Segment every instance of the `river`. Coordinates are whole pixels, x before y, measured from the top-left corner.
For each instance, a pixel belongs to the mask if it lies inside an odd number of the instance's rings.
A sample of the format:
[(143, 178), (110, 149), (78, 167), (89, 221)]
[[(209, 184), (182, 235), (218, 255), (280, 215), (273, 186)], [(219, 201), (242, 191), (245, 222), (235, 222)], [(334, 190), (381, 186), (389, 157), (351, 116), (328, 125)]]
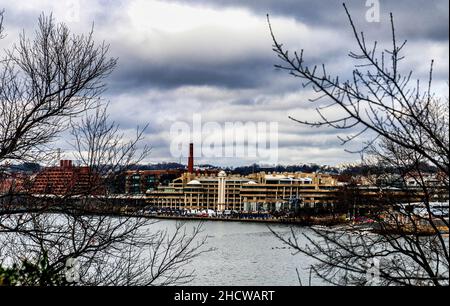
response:
[[(228, 286), (232, 285), (249, 286), (263, 286), (267, 285), (280, 286), (300, 285), (296, 271), (297, 267), (303, 285), (307, 285), (309, 281), (309, 268), (314, 260), (302, 254), (294, 254), (294, 250), (287, 247), (272, 234), (266, 224), (245, 222), (208, 221), (203, 224), (203, 236), (207, 234), (209, 236), (206, 247), (216, 249), (213, 251), (201, 254), (186, 268), (195, 270), (195, 279), (189, 285), (208, 286)], [(269, 225), (278, 232), (289, 234), (291, 228), (287, 225), (275, 224)], [(175, 220), (164, 220), (151, 227), (170, 228), (175, 226)], [(305, 238), (302, 237), (302, 233), (313, 234), (309, 227), (299, 227), (297, 231), (302, 242), (306, 243)], [(189, 229), (198, 224), (197, 221), (188, 221), (185, 226)], [(322, 285), (322, 281), (312, 278), (311, 285)]]

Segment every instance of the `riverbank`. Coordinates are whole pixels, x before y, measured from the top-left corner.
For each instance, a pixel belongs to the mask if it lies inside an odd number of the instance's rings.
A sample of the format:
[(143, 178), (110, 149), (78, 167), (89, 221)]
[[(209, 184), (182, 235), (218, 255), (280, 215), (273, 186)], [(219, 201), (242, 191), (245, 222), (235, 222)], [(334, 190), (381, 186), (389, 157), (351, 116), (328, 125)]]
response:
[[(334, 231), (344, 230), (349, 232), (353, 231), (360, 232), (369, 232), (382, 235), (400, 235), (433, 236), (439, 234), (448, 236), (449, 232), (449, 228), (445, 223), (441, 224), (437, 224), (435, 228), (428, 225), (417, 225), (415, 228), (408, 224), (400, 224), (385, 222), (379, 224), (373, 220), (364, 217), (360, 217), (354, 220), (349, 220), (346, 215), (302, 215), (294, 217), (292, 216), (275, 216), (265, 213), (261, 214), (257, 213), (250, 213), (230, 215), (210, 216), (149, 212), (129, 207), (126, 208), (113, 206), (100, 208), (97, 206), (74, 206), (68, 207), (62, 207), (54, 206), (50, 208), (47, 207), (48, 212), (59, 213), (94, 215), (103, 215), (119, 217), (133, 217), (165, 220), (188, 221), (234, 222), (245, 223), (274, 224), (284, 224), (300, 226), (316, 226), (323, 227), (323, 230)], [(33, 207), (32, 209), (28, 208), (9, 210), (3, 213), (9, 213), (40, 212), (43, 207)]]
[(286, 218), (247, 218), (225, 217), (210, 217), (190, 216), (168, 215), (160, 215), (138, 214), (133, 214), (133, 216), (150, 218), (159, 219), (180, 220), (184, 221), (186, 220), (205, 221), (215, 221), (238, 222), (261, 223), (284, 224), (291, 224), (307, 226), (316, 225), (330, 226), (348, 224), (347, 220), (341, 216), (310, 216), (306, 217)]

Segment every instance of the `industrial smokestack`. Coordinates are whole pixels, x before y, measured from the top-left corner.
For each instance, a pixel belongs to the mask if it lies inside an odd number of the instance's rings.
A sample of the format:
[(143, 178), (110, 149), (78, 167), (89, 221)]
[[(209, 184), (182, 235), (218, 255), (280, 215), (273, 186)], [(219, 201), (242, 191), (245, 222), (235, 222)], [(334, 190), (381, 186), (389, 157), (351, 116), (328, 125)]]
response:
[(194, 144), (192, 143), (190, 143), (189, 149), (188, 166), (188, 171), (189, 173), (193, 173), (194, 171)]

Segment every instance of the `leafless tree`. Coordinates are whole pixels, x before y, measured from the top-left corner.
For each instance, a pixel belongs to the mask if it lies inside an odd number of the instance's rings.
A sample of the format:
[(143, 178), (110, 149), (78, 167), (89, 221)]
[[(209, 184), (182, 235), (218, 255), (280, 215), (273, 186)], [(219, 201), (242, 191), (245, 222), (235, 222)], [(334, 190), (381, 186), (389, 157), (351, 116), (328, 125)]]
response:
[(0, 39), (4, 38), (3, 32), (4, 32), (3, 22), (4, 16), (4, 10), (1, 10), (0, 13)]
[(147, 127), (137, 128), (135, 136), (126, 140), (124, 133), (120, 131), (119, 126), (113, 122), (109, 122), (107, 110), (108, 105), (98, 104), (96, 108), (79, 122), (71, 122), (72, 146), (74, 150), (74, 159), (80, 162), (80, 165), (91, 169), (95, 169), (97, 173), (101, 174), (103, 185), (106, 183), (112, 183), (116, 177), (133, 164), (137, 164), (149, 155), (151, 149), (147, 144), (140, 148), (138, 146), (142, 141), (144, 133)]
[[(194, 271), (187, 265), (196, 257), (209, 249), (203, 248), (207, 238), (202, 236), (202, 225), (195, 226), (189, 234), (184, 224), (177, 224), (175, 228), (159, 229), (156, 220), (136, 216), (131, 212), (122, 212), (123, 203), (117, 204), (116, 195), (108, 193), (107, 186), (112, 177), (111, 170), (120, 170), (136, 162), (135, 155), (139, 159), (145, 156), (147, 148), (140, 150), (136, 148), (142, 136), (142, 132), (138, 132), (137, 138), (124, 143), (116, 125), (107, 123), (106, 108), (97, 109), (73, 126), (76, 153), (92, 174), (86, 178), (89, 182), (85, 188), (68, 190), (63, 194), (49, 194), (36, 198), (32, 195), (26, 199), (35, 210), (22, 212), (13, 211), (0, 216), (0, 238), (2, 242), (2, 258), (5, 266), (14, 267), (21, 271), (24, 261), (36, 269), (37, 276), (16, 276), (16, 283), (27, 285), (168, 285), (183, 284), (192, 280)], [(101, 176), (97, 175), (106, 165), (108, 165), (106, 174)]]
[[(376, 235), (361, 230), (361, 226), (342, 231), (314, 229), (314, 235), (307, 236), (308, 244), (300, 246), (297, 232), (293, 229), (288, 237), (274, 232), (277, 237), (300, 252), (315, 258), (318, 262), (313, 268), (318, 276), (333, 284), (427, 285), (449, 285), (448, 217), (436, 212), (431, 204), (437, 194), (448, 200), (449, 149), (448, 99), (442, 99), (433, 94), (432, 87), (434, 60), (430, 64), (429, 76), (424, 85), (419, 78), (414, 81), (412, 70), (405, 73), (400, 64), (404, 56), (402, 51), (407, 41), (399, 43), (395, 31), (393, 15), (391, 13), (391, 48), (379, 51), (378, 43), (369, 44), (363, 32), (359, 32), (345, 4), (344, 7), (359, 50), (348, 54), (356, 63), (349, 79), (330, 75), (325, 66), (307, 65), (303, 50), (292, 55), (278, 42), (268, 18), (270, 30), (273, 40), (273, 50), (281, 61), (276, 67), (300, 79), (305, 87), (311, 87), (319, 95), (308, 102), (317, 105), (318, 122), (291, 118), (299, 123), (316, 127), (330, 127), (351, 133), (340, 141), (344, 144), (357, 141), (364, 135), (371, 138), (358, 153), (368, 153), (368, 160), (387, 168), (394, 168), (404, 187), (400, 192), (406, 192), (407, 197), (394, 197), (395, 191), (381, 188), (378, 195), (382, 202), (377, 204), (378, 210), (369, 216), (375, 221), (371, 228), (377, 231)], [(431, 184), (427, 179), (423, 165), (434, 168), (435, 183)], [(421, 202), (421, 212), (410, 205), (415, 201)], [(411, 178), (417, 182), (416, 187), (412, 188), (407, 185)], [(339, 117), (327, 111), (331, 109), (339, 111)]]
[(174, 229), (167, 229), (156, 231), (152, 231), (147, 228), (143, 235), (139, 235), (138, 240), (134, 240), (132, 244), (125, 244), (123, 250), (109, 254), (106, 260), (103, 258), (100, 262), (89, 260), (89, 266), (82, 271), (87, 284), (102, 285), (151, 286), (182, 285), (191, 282), (195, 276), (195, 271), (189, 267), (189, 264), (202, 253), (210, 251), (211, 250), (203, 247), (207, 237), (200, 237), (201, 231), (201, 226), (193, 227), (191, 232), (187, 231), (185, 224), (181, 223), (177, 223)]
[[(2, 266), (22, 269), (25, 260), (37, 267), (35, 272), (40, 276), (33, 278), (28, 274), (16, 277), (12, 285), (128, 285), (138, 286), (161, 285), (178, 285), (190, 282), (194, 277), (194, 271), (188, 264), (201, 253), (208, 251), (204, 246), (207, 237), (202, 237), (201, 226), (193, 227), (192, 232), (188, 232), (186, 226), (180, 223), (173, 229), (158, 229), (158, 221), (143, 218), (129, 217), (113, 217), (106, 215), (71, 214), (67, 213), (47, 214), (16, 215), (3, 221), (4, 228), (0, 237), (2, 241)], [(17, 218), (28, 220), (17, 229)], [(4, 229), (10, 224), (15, 227), (11, 232)], [(43, 260), (46, 265), (39, 265)]]
[(19, 44), (9, 51), (2, 62), (0, 82), (0, 162), (7, 160), (24, 160), (41, 161), (51, 149), (52, 140), (70, 127), (75, 159), (79, 160), (87, 175), (83, 179), (84, 184), (75, 188), (69, 185), (64, 193), (33, 194), (32, 189), (22, 187), (20, 193), (13, 189), (0, 196), (0, 284), (25, 285), (162, 285), (183, 284), (190, 281), (194, 275), (188, 264), (205, 250), (201, 223), (189, 232), (184, 224), (178, 224), (173, 228), (160, 228), (155, 220), (136, 216), (131, 211), (123, 211), (124, 203), (108, 189), (111, 180), (124, 169), (139, 162), (149, 154), (149, 147), (141, 145), (145, 128), (138, 128), (135, 137), (125, 138), (116, 122), (109, 122), (106, 105), (101, 102), (100, 95), (105, 88), (104, 79), (114, 68), (116, 60), (107, 58), (108, 46), (103, 44), (97, 47), (93, 40), (93, 33), (79, 36), (71, 35), (66, 25), (56, 25), (51, 17), (40, 16), (37, 35), (32, 42), (22, 35)]
[(6, 53), (0, 64), (0, 160), (10, 159), (15, 160), (33, 160), (48, 152), (49, 143), (62, 131), (68, 127), (68, 119), (80, 114), (91, 107), (105, 88), (104, 78), (111, 73), (116, 64), (116, 59), (107, 57), (109, 46), (103, 43), (97, 46), (93, 39), (93, 31), (85, 35), (72, 35), (65, 24), (55, 24), (53, 18), (42, 15), (39, 19), (38, 28), (33, 39), (28, 38), (23, 32), (20, 36), (19, 43)]

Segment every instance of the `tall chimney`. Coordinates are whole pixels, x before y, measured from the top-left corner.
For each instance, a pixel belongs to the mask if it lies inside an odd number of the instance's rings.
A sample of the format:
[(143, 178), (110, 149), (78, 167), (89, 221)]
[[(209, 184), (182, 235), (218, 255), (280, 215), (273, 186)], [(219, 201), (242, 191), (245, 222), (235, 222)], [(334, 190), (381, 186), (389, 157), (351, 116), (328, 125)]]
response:
[(189, 173), (193, 173), (194, 169), (194, 147), (193, 143), (190, 143), (189, 149), (188, 166), (188, 171)]

